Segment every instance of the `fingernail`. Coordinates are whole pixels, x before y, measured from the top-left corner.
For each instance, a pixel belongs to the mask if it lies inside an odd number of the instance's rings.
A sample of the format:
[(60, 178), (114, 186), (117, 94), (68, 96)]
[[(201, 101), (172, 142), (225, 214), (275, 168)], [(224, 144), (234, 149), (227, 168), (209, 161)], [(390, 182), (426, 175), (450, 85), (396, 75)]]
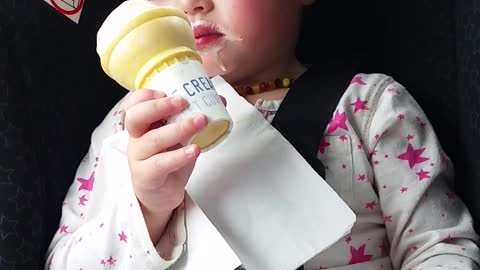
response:
[(193, 120), (193, 122), (196, 128), (199, 129), (203, 128), (207, 125), (208, 121), (206, 116), (202, 115), (198, 116), (196, 116)]
[(180, 96), (173, 96), (171, 99), (171, 104), (177, 108), (181, 108), (183, 104), (183, 98)]
[(185, 153), (188, 158), (194, 158), (197, 154), (196, 147), (195, 145), (191, 145), (189, 146), (185, 149)]
[(165, 97), (165, 93), (161, 91), (154, 91), (154, 98), (159, 99), (159, 98), (163, 98)]

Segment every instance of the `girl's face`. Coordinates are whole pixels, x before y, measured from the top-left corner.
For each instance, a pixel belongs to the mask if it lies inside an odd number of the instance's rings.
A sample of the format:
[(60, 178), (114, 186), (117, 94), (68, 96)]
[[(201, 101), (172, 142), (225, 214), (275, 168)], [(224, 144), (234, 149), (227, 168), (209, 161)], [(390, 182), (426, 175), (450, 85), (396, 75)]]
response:
[(304, 5), (309, 4), (315, 0), (150, 0), (156, 4), (162, 6), (174, 6), (184, 11), (191, 21), (197, 48), (201, 55), (204, 62), (204, 66), (209, 76), (221, 75), (232, 84), (245, 84), (273, 78), (267, 76), (284, 76), (288, 74), (274, 74), (280, 73), (295, 61), (295, 49), (301, 11)]

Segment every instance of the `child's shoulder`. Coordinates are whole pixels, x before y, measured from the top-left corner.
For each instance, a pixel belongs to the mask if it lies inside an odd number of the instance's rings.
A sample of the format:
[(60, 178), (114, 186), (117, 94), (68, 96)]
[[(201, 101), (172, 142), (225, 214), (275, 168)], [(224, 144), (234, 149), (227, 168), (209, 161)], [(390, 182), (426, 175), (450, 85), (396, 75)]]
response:
[(351, 79), (342, 99), (350, 100), (352, 98), (356, 100), (359, 99), (368, 103), (372, 109), (375, 106), (380, 102), (384, 102), (390, 99), (400, 100), (401, 97), (406, 97), (410, 101), (412, 98), (407, 89), (390, 75), (382, 73), (356, 73)]
[(372, 138), (368, 135), (371, 131), (372, 126), (386, 125), (407, 119), (413, 119), (414, 123), (419, 117), (426, 120), (426, 116), (416, 101), (403, 85), (387, 74), (379, 73), (357, 73), (351, 79), (335, 111), (340, 115), (344, 113), (345, 118), (362, 139), (366, 141)]
[(348, 89), (352, 88), (355, 89), (359, 89), (373, 91), (378, 91), (384, 89), (388, 85), (393, 83), (397, 83), (393, 77), (387, 74), (381, 73), (356, 73), (351, 79)]

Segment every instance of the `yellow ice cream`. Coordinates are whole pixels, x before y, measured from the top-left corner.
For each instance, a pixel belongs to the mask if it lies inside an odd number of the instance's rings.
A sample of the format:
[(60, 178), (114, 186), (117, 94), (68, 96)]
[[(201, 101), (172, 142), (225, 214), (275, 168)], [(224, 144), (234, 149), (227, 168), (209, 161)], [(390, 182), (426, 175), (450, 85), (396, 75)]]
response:
[[(196, 52), (195, 41), (188, 18), (181, 10), (171, 7), (159, 7), (145, 0), (130, 0), (124, 2), (115, 9), (106, 19), (99, 30), (97, 36), (97, 52), (101, 60), (101, 65), (105, 73), (125, 88), (131, 91), (144, 88), (148, 81), (164, 69), (176, 63), (186, 60), (202, 61), (200, 55)], [(208, 148), (227, 133), (231, 125), (229, 121), (217, 121), (212, 123), (195, 137), (191, 142), (199, 145), (202, 150)]]
[(145, 0), (132, 0), (124, 2), (109, 15), (99, 30), (97, 36), (97, 52), (100, 57), (103, 70), (112, 78), (125, 88), (132, 91), (142, 88), (147, 78), (157, 72), (171, 64), (187, 59), (201, 61), (200, 55), (196, 52), (194, 37), (188, 19), (182, 11), (172, 7), (158, 7)]

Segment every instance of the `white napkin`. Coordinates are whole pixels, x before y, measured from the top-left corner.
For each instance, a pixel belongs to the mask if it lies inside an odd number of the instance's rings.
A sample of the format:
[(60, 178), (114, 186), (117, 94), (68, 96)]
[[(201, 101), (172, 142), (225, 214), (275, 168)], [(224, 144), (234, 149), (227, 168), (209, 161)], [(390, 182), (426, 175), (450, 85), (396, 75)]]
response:
[[(326, 182), (320, 177), (294, 148), (276, 129), (272, 127), (254, 107), (236, 93), (233, 88), (220, 77), (216, 77), (212, 80), (218, 93), (226, 97), (228, 103), (227, 108), (234, 122), (234, 128), (226, 140), (215, 148), (201, 155), (187, 186), (188, 193), (227, 242), (227, 245), (214, 236), (213, 228), (207, 229), (205, 216), (187, 214), (187, 241), (189, 253), (209, 251), (201, 258), (209, 265), (197, 265), (178, 269), (209, 269), (230, 270), (221, 266), (216, 266), (214, 261), (227, 254), (227, 264), (238, 264), (238, 258), (248, 270), (294, 270), (319, 253), (332, 245), (349, 232), (355, 221), (354, 213)], [(192, 235), (201, 231), (194, 227), (197, 223), (207, 232), (202, 235)], [(231, 256), (228, 244), (238, 257)]]
[(176, 263), (171, 266), (168, 270), (197, 270), (201, 269), (216, 270), (233, 270), (242, 264), (239, 259), (220, 234), (197, 205), (193, 202), (191, 198), (187, 195), (185, 199), (187, 237), (186, 250)]

